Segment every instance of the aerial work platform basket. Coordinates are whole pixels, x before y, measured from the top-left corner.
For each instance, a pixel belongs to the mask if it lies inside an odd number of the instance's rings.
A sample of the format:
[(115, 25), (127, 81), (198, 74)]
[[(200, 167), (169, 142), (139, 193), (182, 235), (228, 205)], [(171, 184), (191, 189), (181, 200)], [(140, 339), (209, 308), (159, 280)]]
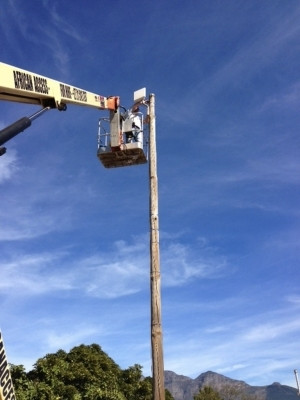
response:
[(124, 113), (123, 115), (118, 112), (111, 112), (110, 118), (102, 118), (99, 120), (98, 133), (98, 145), (97, 156), (105, 168), (112, 168), (135, 165), (143, 164), (147, 162), (148, 155), (147, 157), (148, 138), (146, 132), (143, 128), (144, 124), (142, 112), (133, 112), (130, 110)]
[(144, 150), (137, 145), (134, 144), (134, 147), (129, 146), (125, 149), (116, 151), (111, 151), (108, 147), (107, 150), (98, 149), (97, 155), (99, 159), (105, 168), (112, 168), (135, 165), (147, 163), (147, 158), (144, 152)]

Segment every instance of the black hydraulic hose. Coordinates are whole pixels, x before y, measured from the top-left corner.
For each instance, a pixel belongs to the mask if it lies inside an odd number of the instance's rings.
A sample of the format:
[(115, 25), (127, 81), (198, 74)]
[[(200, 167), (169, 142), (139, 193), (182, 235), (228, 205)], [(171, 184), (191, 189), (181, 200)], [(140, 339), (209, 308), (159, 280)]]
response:
[(28, 117), (24, 117), (5, 128), (0, 131), (0, 146), (7, 142), (7, 141), (11, 139), (18, 134), (22, 132), (26, 129), (31, 125), (31, 119)]

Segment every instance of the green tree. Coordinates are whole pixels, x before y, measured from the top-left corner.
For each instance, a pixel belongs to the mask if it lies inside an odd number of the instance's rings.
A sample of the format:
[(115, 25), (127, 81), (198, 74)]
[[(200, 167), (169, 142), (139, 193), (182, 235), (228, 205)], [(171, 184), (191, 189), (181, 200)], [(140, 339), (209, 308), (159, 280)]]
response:
[(120, 381), (120, 386), (127, 400), (150, 400), (152, 396), (151, 383), (143, 378), (142, 373), (142, 368), (139, 364), (135, 364), (135, 365), (126, 369), (121, 372)]
[(224, 400), (220, 397), (219, 393), (212, 388), (208, 386), (204, 386), (204, 387), (200, 389), (199, 393), (193, 396), (194, 400)]
[[(122, 370), (96, 343), (88, 346), (82, 345), (75, 347), (68, 353), (62, 350), (52, 354), (48, 354), (44, 357), (37, 360), (32, 370), (27, 373), (23, 366), (12, 366), (12, 376), (18, 400), (152, 400), (152, 378), (143, 378), (142, 373), (142, 367), (137, 364), (124, 370)], [(174, 400), (170, 393), (166, 390), (166, 400)]]
[(174, 398), (168, 389), (165, 389), (165, 400), (174, 400)]
[(222, 397), (223, 400), (262, 400), (262, 397), (259, 396), (254, 394), (248, 393), (246, 388), (244, 387), (238, 387), (233, 385), (227, 384), (229, 385), (223, 385), (219, 392)]
[[(143, 378), (142, 373), (142, 367), (136, 363), (134, 366), (129, 368), (122, 371), (121, 378), (121, 384), (122, 390), (127, 400), (152, 400), (152, 389), (153, 381), (151, 377)], [(165, 400), (174, 400), (174, 399), (170, 392), (166, 388), (165, 393)]]
[(120, 391), (118, 382), (120, 373), (120, 369), (117, 364), (104, 353), (99, 345), (94, 344), (89, 346), (82, 345), (75, 347), (68, 353), (61, 350), (54, 354), (49, 354), (38, 360), (34, 366), (34, 370), (29, 373), (29, 377), (34, 381), (42, 382), (50, 387), (52, 392), (57, 399), (70, 400), (81, 399), (98, 400), (124, 400)]
[(12, 379), (14, 383), (14, 387), (16, 396), (18, 400), (26, 400), (30, 398), (29, 396), (33, 394), (33, 385), (28, 378), (25, 369), (23, 365), (10, 365), (10, 371)]

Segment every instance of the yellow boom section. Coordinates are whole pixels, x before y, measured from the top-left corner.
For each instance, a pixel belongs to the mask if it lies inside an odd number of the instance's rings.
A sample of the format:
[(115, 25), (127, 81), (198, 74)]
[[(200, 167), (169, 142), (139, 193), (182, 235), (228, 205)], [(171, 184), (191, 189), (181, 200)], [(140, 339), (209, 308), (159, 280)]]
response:
[(67, 104), (72, 104), (76, 105), (92, 107), (100, 109), (116, 109), (118, 97), (114, 97), (108, 98), (70, 85), (12, 66), (4, 63), (0, 63), (0, 100), (4, 100), (41, 105), (45, 107), (64, 109)]

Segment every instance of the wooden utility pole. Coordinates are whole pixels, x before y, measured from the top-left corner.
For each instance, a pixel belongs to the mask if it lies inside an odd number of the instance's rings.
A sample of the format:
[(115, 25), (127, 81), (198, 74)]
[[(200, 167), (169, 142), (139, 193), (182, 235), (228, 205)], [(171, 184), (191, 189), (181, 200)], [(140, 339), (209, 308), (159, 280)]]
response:
[(156, 133), (155, 110), (155, 95), (150, 93), (149, 102), (150, 131), (149, 136), (149, 173), (150, 195), (150, 275), (151, 297), (151, 336), (152, 358), (153, 390), (153, 400), (165, 400), (164, 375), (163, 348), (163, 340), (161, 318), (161, 295), (160, 272), (159, 234), (158, 201), (157, 165), (156, 148)]

